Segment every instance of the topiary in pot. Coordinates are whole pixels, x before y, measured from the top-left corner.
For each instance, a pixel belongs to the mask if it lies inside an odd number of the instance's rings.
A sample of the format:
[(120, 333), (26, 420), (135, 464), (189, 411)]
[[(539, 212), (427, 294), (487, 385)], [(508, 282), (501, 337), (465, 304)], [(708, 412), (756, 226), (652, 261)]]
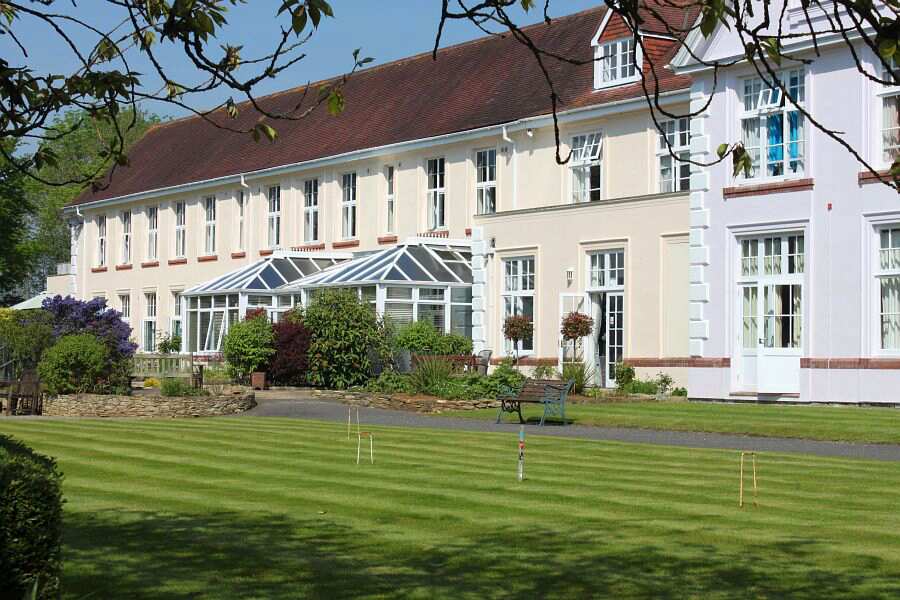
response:
[(533, 336), (533, 323), (531, 319), (522, 315), (511, 315), (505, 318), (503, 329), (503, 333), (506, 339), (511, 340), (515, 353), (515, 362), (518, 363), (518, 343), (524, 340), (529, 339)]

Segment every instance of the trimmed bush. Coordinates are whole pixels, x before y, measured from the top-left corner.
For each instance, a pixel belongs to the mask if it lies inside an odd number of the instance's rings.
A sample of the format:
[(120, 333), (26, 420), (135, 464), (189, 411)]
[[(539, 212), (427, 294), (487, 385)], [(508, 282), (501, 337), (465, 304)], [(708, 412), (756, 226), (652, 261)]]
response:
[(94, 392), (101, 393), (109, 389), (109, 353), (106, 345), (90, 333), (63, 336), (55, 345), (45, 351), (42, 359), (38, 366), (38, 375), (51, 394), (60, 394)]
[(393, 341), (395, 348), (408, 350), (412, 353), (426, 355), (468, 355), (472, 353), (472, 341), (464, 336), (452, 333), (448, 334), (439, 330), (427, 321), (417, 321), (402, 327), (396, 334)]
[(62, 509), (61, 476), (53, 459), (36, 453), (25, 445), (6, 436), (0, 434), (0, 597), (18, 600), (23, 597), (37, 578), (39, 585), (37, 597), (43, 599), (58, 598), (60, 589)]
[(308, 369), (308, 354), (312, 339), (310, 332), (302, 322), (300, 316), (292, 314), (274, 325), (275, 353), (267, 371), (272, 382), (279, 385), (291, 385), (295, 386), (307, 383)]
[(387, 360), (390, 354), (388, 340), (383, 323), (378, 320), (370, 304), (360, 300), (355, 293), (333, 290), (326, 290), (317, 294), (304, 312), (303, 322), (312, 336), (308, 355), (309, 381), (312, 385), (336, 389), (343, 389), (366, 384), (372, 373), (372, 357)]
[(504, 337), (512, 342), (515, 349), (515, 355), (518, 360), (518, 343), (532, 337), (534, 329), (532, 320), (522, 315), (511, 315), (505, 318), (503, 326), (503, 331)]
[(271, 324), (263, 314), (246, 319), (231, 326), (223, 341), (223, 353), (230, 376), (239, 381), (246, 382), (249, 378), (251, 373), (267, 367), (275, 353), (275, 335)]

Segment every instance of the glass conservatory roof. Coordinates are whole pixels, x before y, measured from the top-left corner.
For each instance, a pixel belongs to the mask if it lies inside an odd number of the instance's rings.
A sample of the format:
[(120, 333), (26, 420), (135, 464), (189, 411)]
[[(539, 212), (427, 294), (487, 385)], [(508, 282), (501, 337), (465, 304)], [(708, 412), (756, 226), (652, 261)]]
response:
[(350, 256), (330, 255), (294, 255), (277, 253), (254, 263), (232, 271), (217, 278), (185, 290), (182, 295), (193, 295), (232, 292), (267, 292), (297, 281), (305, 277), (317, 274), (346, 260)]
[(341, 286), (368, 283), (472, 285), (471, 248), (459, 244), (421, 243), (408, 243), (364, 255), (336, 265), (292, 283), (284, 285), (282, 289), (295, 289), (330, 286)]

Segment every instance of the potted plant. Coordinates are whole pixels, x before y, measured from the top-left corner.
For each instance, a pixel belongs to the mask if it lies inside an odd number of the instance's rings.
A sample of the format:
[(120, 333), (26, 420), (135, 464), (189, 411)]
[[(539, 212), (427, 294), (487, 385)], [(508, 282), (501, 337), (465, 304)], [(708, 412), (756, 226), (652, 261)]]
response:
[(511, 341), (515, 352), (515, 363), (518, 364), (518, 343), (533, 336), (533, 323), (531, 319), (522, 315), (509, 315), (504, 322), (503, 331), (505, 338)]

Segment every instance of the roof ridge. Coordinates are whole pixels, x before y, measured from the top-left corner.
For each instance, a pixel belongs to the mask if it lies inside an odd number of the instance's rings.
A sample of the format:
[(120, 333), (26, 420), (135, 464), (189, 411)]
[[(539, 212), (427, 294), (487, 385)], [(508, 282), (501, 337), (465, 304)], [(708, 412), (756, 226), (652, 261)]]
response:
[[(314, 89), (345, 77), (349, 73), (342, 73), (336, 75), (255, 97), (253, 98), (257, 104), (266, 100), (306, 89)], [(551, 18), (550, 22), (540, 21), (523, 26), (519, 29), (525, 32), (539, 28), (548, 27), (559, 21), (565, 21), (593, 13), (603, 14), (609, 9), (604, 3), (599, 6), (593, 7), (576, 12)], [(358, 76), (397, 66), (431, 56), (434, 50), (428, 50), (355, 71), (354, 76)], [(500, 39), (504, 39), (509, 35), (508, 31), (490, 35), (486, 35), (438, 48), (437, 55)], [(147, 132), (181, 122), (193, 119), (202, 119), (202, 115), (194, 114), (189, 114), (155, 124), (148, 128)], [(224, 104), (205, 111), (206, 116), (210, 117), (223, 109)], [(252, 101), (248, 99), (235, 103), (238, 108), (252, 106)]]

